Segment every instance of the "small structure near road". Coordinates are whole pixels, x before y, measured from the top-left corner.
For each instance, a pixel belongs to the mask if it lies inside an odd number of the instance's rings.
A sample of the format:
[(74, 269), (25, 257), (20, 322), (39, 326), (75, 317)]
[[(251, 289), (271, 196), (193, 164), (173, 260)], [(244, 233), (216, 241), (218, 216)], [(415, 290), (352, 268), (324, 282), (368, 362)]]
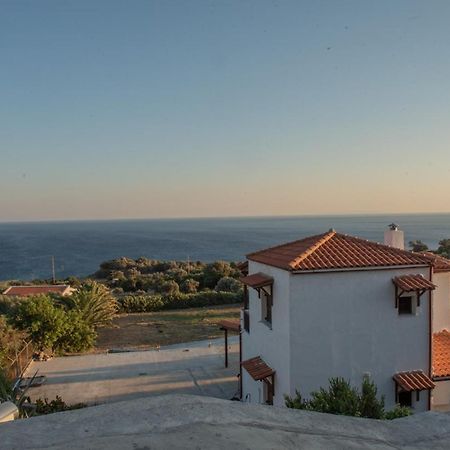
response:
[(76, 290), (69, 285), (32, 285), (28, 286), (22, 285), (24, 286), (11, 286), (6, 289), (3, 293), (3, 295), (22, 297), (37, 295), (57, 294), (63, 296), (70, 296)]

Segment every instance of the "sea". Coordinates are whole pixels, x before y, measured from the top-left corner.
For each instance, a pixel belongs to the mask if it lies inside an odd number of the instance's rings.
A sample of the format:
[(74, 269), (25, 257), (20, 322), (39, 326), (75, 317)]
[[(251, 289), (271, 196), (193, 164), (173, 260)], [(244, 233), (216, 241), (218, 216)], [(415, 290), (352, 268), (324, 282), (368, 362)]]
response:
[(90, 221), (73, 221), (0, 223), (0, 280), (19, 280), (50, 279), (52, 274), (52, 257), (54, 257), (57, 279), (69, 276), (86, 276), (95, 272), (101, 262), (123, 256), (134, 258), (142, 256), (154, 259), (210, 262), (215, 260), (242, 261), (247, 253), (278, 244), (325, 232), (330, 229), (383, 243), (383, 234), (388, 225), (395, 221), (405, 233), (405, 241), (420, 239), (432, 249), (437, 248), (440, 239), (450, 238), (450, 214), (431, 214), (323, 216), (173, 219)]

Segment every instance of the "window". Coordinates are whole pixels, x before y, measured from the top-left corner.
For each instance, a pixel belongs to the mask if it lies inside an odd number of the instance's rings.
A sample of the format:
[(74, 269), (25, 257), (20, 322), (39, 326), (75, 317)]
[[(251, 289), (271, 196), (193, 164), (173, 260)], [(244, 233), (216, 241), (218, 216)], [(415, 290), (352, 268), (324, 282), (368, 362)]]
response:
[(413, 298), (410, 296), (404, 297), (399, 297), (398, 311), (399, 315), (408, 314), (413, 314)]
[(411, 392), (404, 391), (400, 391), (398, 394), (398, 402), (400, 405), (401, 406), (411, 407), (412, 405), (412, 397)]
[(266, 292), (261, 292), (261, 319), (269, 324), (273, 323), (272, 322), (272, 296), (265, 293)]
[(248, 289), (246, 285), (244, 285), (244, 301), (243, 314), (244, 326), (244, 330), (249, 333), (250, 331), (250, 324), (249, 303), (249, 296)]

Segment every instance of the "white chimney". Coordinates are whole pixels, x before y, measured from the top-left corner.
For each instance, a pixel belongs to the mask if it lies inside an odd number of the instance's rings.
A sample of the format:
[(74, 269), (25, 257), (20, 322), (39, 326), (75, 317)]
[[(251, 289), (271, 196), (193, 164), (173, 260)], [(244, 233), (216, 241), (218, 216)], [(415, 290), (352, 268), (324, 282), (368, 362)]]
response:
[(384, 244), (392, 247), (404, 250), (404, 232), (399, 229), (399, 226), (394, 223), (389, 225), (389, 229), (384, 232)]

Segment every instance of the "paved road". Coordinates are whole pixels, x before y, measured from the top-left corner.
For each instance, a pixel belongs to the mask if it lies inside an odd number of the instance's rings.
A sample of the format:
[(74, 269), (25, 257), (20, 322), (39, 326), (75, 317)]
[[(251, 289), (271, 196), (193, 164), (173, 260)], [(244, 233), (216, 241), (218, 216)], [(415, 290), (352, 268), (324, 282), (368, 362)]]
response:
[(224, 369), (224, 344), (223, 339), (182, 344), (166, 347), (159, 350), (120, 353), (98, 354), (68, 357), (60, 357), (44, 362), (32, 362), (25, 375), (32, 376), (37, 369), (39, 375), (46, 375), (47, 381), (41, 386), (30, 389), (29, 393), (32, 399), (43, 398), (54, 399), (58, 394), (67, 404), (82, 403), (98, 404), (132, 399), (150, 395), (170, 394), (189, 394), (202, 395), (226, 399), (231, 399), (238, 389), (238, 380), (236, 376), (239, 371), (237, 338), (233, 337), (229, 339), (229, 369)]

